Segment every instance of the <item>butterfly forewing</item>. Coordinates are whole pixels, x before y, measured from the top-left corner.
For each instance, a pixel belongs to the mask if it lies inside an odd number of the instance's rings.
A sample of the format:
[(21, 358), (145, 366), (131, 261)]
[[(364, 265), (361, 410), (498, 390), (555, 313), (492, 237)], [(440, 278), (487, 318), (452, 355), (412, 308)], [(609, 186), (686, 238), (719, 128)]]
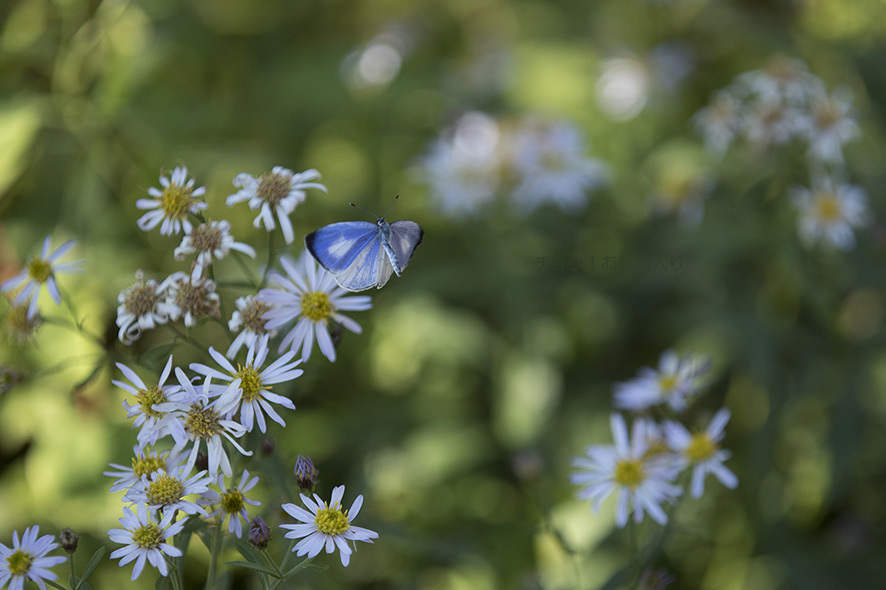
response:
[(335, 274), (347, 271), (357, 265), (365, 263), (366, 250), (378, 245), (377, 235), (378, 231), (377, 225), (369, 222), (341, 222), (329, 225), (319, 229), (305, 238), (306, 245), (311, 253), (324, 268)]

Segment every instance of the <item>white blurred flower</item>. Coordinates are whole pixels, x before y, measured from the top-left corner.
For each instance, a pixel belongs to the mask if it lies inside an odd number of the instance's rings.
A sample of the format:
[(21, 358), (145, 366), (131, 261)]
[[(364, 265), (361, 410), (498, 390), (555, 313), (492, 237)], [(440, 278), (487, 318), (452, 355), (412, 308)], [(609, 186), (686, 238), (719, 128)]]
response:
[(196, 260), (197, 266), (201, 269), (209, 266), (213, 259), (219, 260), (225, 257), (231, 249), (241, 252), (255, 259), (255, 250), (247, 244), (236, 242), (230, 233), (231, 225), (227, 220), (205, 222), (189, 230), (185, 230), (185, 236), (180, 245), (174, 251), (174, 259), (183, 260), (186, 255), (197, 254)]
[(521, 126), (512, 139), (511, 162), (518, 177), (518, 184), (511, 196), (523, 212), (530, 212), (546, 201), (556, 203), (565, 213), (577, 213), (584, 208), (589, 197), (588, 192), (605, 184), (607, 169), (601, 162), (587, 157), (584, 140), (579, 129), (566, 123), (544, 125), (528, 121)]
[(20, 539), (17, 531), (13, 531), (11, 548), (0, 542), (0, 587), (4, 587), (8, 582), (10, 590), (22, 590), (32, 581), (42, 590), (46, 590), (45, 580), (54, 581), (59, 576), (48, 569), (68, 560), (62, 556), (49, 556), (45, 555), (59, 546), (53, 535), (45, 535), (38, 538), (39, 532), (39, 525), (26, 528)]
[(625, 121), (636, 117), (645, 107), (649, 98), (652, 82), (652, 77), (648, 65), (639, 59), (632, 57), (618, 57), (605, 60), (602, 65), (602, 71), (596, 83), (596, 97), (597, 103), (601, 110), (612, 119), (618, 121)]
[(860, 135), (860, 129), (852, 114), (852, 96), (846, 91), (837, 90), (831, 96), (823, 95), (817, 98), (812, 102), (808, 116), (804, 118), (800, 131), (809, 144), (809, 154), (815, 158), (828, 162), (837, 163), (843, 163), (842, 145), (855, 139)]
[(177, 321), (180, 317), (184, 317), (184, 324), (189, 327), (195, 326), (198, 318), (203, 315), (219, 316), (219, 296), (216, 292), (216, 282), (202, 276), (200, 267), (195, 267), (190, 274), (182, 272), (175, 272), (163, 282), (167, 289), (167, 309), (170, 319)]
[(854, 227), (861, 227), (868, 222), (868, 200), (866, 191), (858, 186), (846, 184), (835, 184), (831, 178), (824, 178), (813, 190), (802, 187), (794, 187), (790, 198), (799, 211), (798, 229), (801, 239), (808, 244), (822, 241), (842, 250), (852, 249), (855, 245)]
[(647, 455), (646, 426), (635, 422), (629, 441), (627, 426), (621, 414), (612, 413), (610, 421), (614, 442), (614, 446), (589, 446), (586, 451), (586, 456), (573, 458), (572, 465), (579, 470), (569, 476), (572, 483), (584, 487), (577, 494), (577, 498), (593, 500), (593, 509), (596, 513), (605, 499), (616, 492), (616, 525), (623, 528), (626, 524), (632, 511), (636, 522), (641, 522), (645, 513), (661, 525), (669, 520), (661, 504), (675, 500), (683, 491), (672, 482), (679, 471), (671, 454)]
[(260, 290), (258, 298), (271, 306), (271, 310), (264, 314), (267, 329), (275, 329), (288, 324), (295, 318), (296, 323), (283, 339), (278, 350), (280, 353), (288, 347), (294, 352), (301, 350), (302, 361), (309, 360), (315, 337), (322, 354), (333, 363), (336, 358), (335, 345), (332, 338), (333, 323), (337, 323), (354, 333), (362, 333), (360, 325), (348, 316), (343, 315), (338, 311), (363, 311), (371, 308), (371, 296), (356, 295), (337, 285), (333, 275), (318, 265), (307, 250), (303, 250), (298, 261), (294, 263), (283, 257), (280, 261), (287, 276), (272, 272), (269, 278), (281, 287)]
[(349, 510), (344, 510), (341, 502), (346, 488), (342, 485), (333, 489), (330, 503), (325, 503), (316, 493), (313, 500), (300, 493), (300, 497), (307, 510), (290, 503), (282, 505), (282, 509), (301, 523), (292, 525), (280, 525), (281, 528), (291, 530), (283, 536), (290, 539), (301, 539), (292, 549), (299, 556), (307, 555), (309, 559), (314, 557), (325, 547), (326, 553), (333, 553), (338, 547), (342, 565), (346, 567), (349, 563), (350, 556), (353, 551), (348, 544), (350, 540), (356, 549), (356, 541), (372, 543), (372, 539), (378, 538), (378, 533), (361, 527), (356, 527), (351, 524), (360, 511), (363, 501), (362, 495), (357, 496)]
[(736, 77), (737, 90), (757, 96), (763, 102), (785, 103), (792, 105), (806, 105), (812, 97), (819, 95), (822, 91), (823, 85), (821, 80), (809, 72), (805, 63), (800, 60), (782, 55), (776, 55), (771, 58), (762, 69), (746, 72)]
[(744, 113), (742, 124), (742, 130), (749, 143), (757, 149), (765, 149), (771, 146), (780, 145), (787, 143), (800, 133), (804, 122), (804, 117), (801, 110), (777, 99), (764, 99), (754, 103), (748, 112)]
[(738, 485), (738, 480), (734, 473), (722, 464), (732, 455), (729, 451), (721, 449), (719, 445), (724, 435), (724, 429), (730, 418), (730, 411), (726, 408), (722, 408), (714, 415), (705, 431), (693, 435), (681, 424), (671, 421), (665, 421), (664, 428), (667, 443), (671, 450), (678, 454), (681, 468), (692, 467), (690, 491), (693, 498), (700, 498), (704, 491), (704, 479), (708, 473), (715, 475), (726, 488), (733, 489)]
[(473, 214), (493, 199), (499, 184), (499, 169), (500, 131), (494, 119), (482, 113), (470, 112), (460, 118), (450, 139), (439, 139), (433, 144), (429, 153), (421, 159), (419, 173), (422, 180), (429, 186), (431, 198), (442, 212), (453, 217), (465, 214)]
[(262, 316), (271, 309), (270, 305), (251, 295), (236, 299), (236, 309), (227, 325), (232, 332), (238, 332), (226, 353), (227, 359), (234, 359), (242, 346), (253, 347), (257, 339), (266, 335), (271, 338), (276, 335), (276, 330), (267, 330), (265, 321)]
[(743, 120), (740, 101), (728, 91), (717, 91), (713, 96), (709, 104), (693, 116), (692, 122), (696, 129), (703, 137), (706, 149), (718, 155), (722, 155), (728, 148), (737, 135)]
[(108, 530), (109, 539), (113, 542), (126, 545), (110, 553), (110, 559), (120, 559), (119, 566), (121, 567), (135, 560), (131, 581), (137, 579), (143, 570), (146, 561), (156, 568), (163, 577), (168, 576), (168, 568), (163, 554), (173, 557), (181, 557), (183, 551), (163, 541), (179, 533), (189, 520), (185, 518), (173, 523), (174, 511), (167, 512), (159, 523), (155, 523), (151, 514), (143, 504), (137, 504), (135, 514), (127, 507), (123, 508), (124, 515), (119, 521), (123, 528)]
[(167, 302), (167, 281), (159, 284), (153, 279), (145, 279), (143, 271), (139, 270), (135, 273), (136, 281), (119, 293), (116, 323), (119, 329), (118, 338), (123, 344), (130, 345), (140, 338), (143, 331), (153, 329), (159, 324), (164, 324), (168, 321), (171, 308)]
[(313, 188), (326, 192), (326, 187), (319, 183), (309, 182), (320, 178), (318, 170), (310, 169), (296, 174), (289, 169), (276, 165), (270, 172), (258, 177), (245, 173), (238, 174), (233, 181), (234, 186), (241, 188), (238, 192), (227, 197), (226, 204), (230, 206), (243, 201), (247, 201), (251, 209), (261, 211), (252, 224), (257, 228), (263, 225), (268, 232), (276, 229), (275, 214), (287, 244), (294, 242), (294, 230), (289, 216), (299, 204), (306, 199), (306, 189)]
[(709, 360), (691, 356), (681, 358), (675, 351), (668, 349), (661, 355), (658, 370), (647, 367), (641, 368), (637, 377), (626, 382), (616, 384), (614, 388), (614, 405), (618, 408), (639, 412), (658, 404), (667, 403), (675, 412), (681, 412), (686, 409), (688, 400), (697, 393), (702, 384), (701, 379), (710, 367)]
[(142, 198), (137, 200), (136, 207), (143, 210), (151, 210), (137, 220), (138, 227), (143, 231), (148, 231), (161, 224), (161, 235), (171, 235), (180, 233), (183, 228), (187, 234), (192, 227), (188, 214), (197, 214), (208, 206), (202, 198), (206, 191), (205, 187), (194, 188), (194, 180), (188, 178), (188, 172), (186, 167), (181, 166), (175, 168), (169, 177), (161, 175), (159, 181), (163, 190), (152, 187), (147, 190), (151, 199)]
[(14, 302), (17, 306), (29, 300), (27, 319), (32, 320), (36, 317), (38, 309), (37, 304), (40, 287), (44, 284), (53, 300), (57, 305), (61, 303), (61, 296), (55, 278), (57, 272), (77, 273), (81, 272), (81, 261), (74, 261), (63, 263), (55, 262), (75, 245), (75, 240), (67, 241), (50, 254), (49, 250), (51, 237), (47, 236), (44, 240), (40, 256), (29, 259), (24, 268), (19, 274), (3, 282), (0, 286), (0, 292), (5, 293), (18, 288), (22, 289), (16, 294)]

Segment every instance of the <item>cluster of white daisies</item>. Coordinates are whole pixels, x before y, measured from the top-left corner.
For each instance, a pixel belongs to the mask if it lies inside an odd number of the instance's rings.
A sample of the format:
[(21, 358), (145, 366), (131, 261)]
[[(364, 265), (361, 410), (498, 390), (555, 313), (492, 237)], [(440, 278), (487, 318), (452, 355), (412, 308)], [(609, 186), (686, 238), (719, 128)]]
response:
[(600, 161), (587, 156), (584, 138), (580, 130), (572, 124), (525, 118), (515, 123), (501, 122), (481, 112), (469, 112), (462, 116), (453, 127), (434, 142), (429, 152), (420, 160), (419, 179), (429, 186), (431, 199), (443, 213), (455, 217), (478, 213), (491, 204), (499, 194), (508, 194), (518, 211), (529, 213), (545, 203), (553, 203), (569, 214), (585, 209), (590, 191), (603, 186), (607, 181), (608, 167)]
[[(173, 253), (178, 261), (194, 256), (190, 271), (173, 273), (161, 281), (146, 278), (142, 271), (137, 271), (135, 282), (119, 293), (117, 322), (119, 340), (130, 345), (146, 330), (181, 319), (186, 327), (194, 326), (202, 316), (219, 316), (219, 296), (216, 283), (208, 273), (213, 260), (221, 260), (232, 250), (254, 258), (255, 250), (249, 245), (236, 242), (230, 233), (229, 221), (203, 221), (195, 226), (191, 217), (203, 217), (205, 187), (195, 188), (184, 167), (178, 167), (169, 177), (160, 176), (161, 188), (149, 189), (150, 199), (139, 199), (137, 207), (150, 210), (138, 220), (138, 227), (147, 231), (159, 225), (163, 234), (185, 233), (182, 242)], [(279, 353), (288, 348), (308, 360), (315, 340), (322, 353), (332, 362), (336, 358), (331, 334), (341, 326), (359, 334), (360, 325), (340, 312), (368, 310), (371, 306), (370, 296), (347, 296), (349, 292), (337, 285), (333, 277), (304, 249), (296, 262), (284, 258), (279, 261), (285, 273), (272, 272), (269, 277), (275, 286), (236, 299), (236, 309), (227, 323), (229, 330), (236, 333), (224, 355), (233, 360), (244, 345), (253, 345), (261, 336), (275, 337), (278, 328), (293, 324), (280, 344)], [(294, 242), (294, 232), (289, 216), (306, 197), (306, 189), (326, 190), (323, 185), (312, 181), (320, 177), (316, 169), (295, 173), (283, 167), (274, 167), (271, 172), (257, 178), (245, 173), (238, 174), (232, 183), (241, 190), (227, 197), (228, 207), (247, 200), (250, 207), (259, 212), (253, 225), (272, 231), (279, 225), (287, 244)]]
[(797, 142), (805, 144), (810, 168), (811, 188), (796, 186), (791, 190), (791, 201), (799, 211), (798, 230), (802, 240), (808, 244), (821, 242), (842, 250), (852, 249), (855, 244), (854, 229), (865, 225), (869, 218), (867, 193), (863, 188), (847, 183), (843, 146), (859, 137), (860, 128), (853, 110), (852, 95), (845, 87), (829, 91), (823, 81), (811, 73), (802, 61), (784, 56), (775, 56), (763, 68), (739, 74), (729, 86), (716, 92), (708, 105), (695, 115), (694, 124), (703, 137), (708, 150), (718, 155), (723, 155), (736, 140), (744, 139), (751, 148), (760, 151)]
[[(121, 528), (109, 531), (110, 540), (123, 545), (110, 555), (123, 566), (134, 561), (132, 580), (137, 579), (148, 562), (163, 576), (169, 575), (168, 558), (183, 556), (172, 540), (191, 518), (204, 518), (240, 538), (246, 521), (253, 545), (267, 544), (269, 529), (261, 518), (249, 519), (248, 509), (261, 503), (246, 496), (260, 480), (244, 468), (235, 474), (232, 451), (247, 457), (254, 453), (241, 445), (243, 435), (256, 429), (266, 433), (269, 420), (286, 426), (279, 409), (296, 410), (291, 398), (270, 389), (292, 382), (304, 373), (299, 365), (309, 358), (315, 341), (328, 360), (335, 361), (334, 333), (342, 327), (360, 333), (360, 325), (340, 312), (370, 309), (371, 297), (350, 295), (305, 250), (297, 261), (280, 259), (284, 273), (269, 272), (273, 286), (236, 300), (237, 309), (227, 323), (230, 340), (224, 355), (211, 346), (205, 351), (210, 363), (191, 363), (187, 370), (173, 365), (172, 355), (156, 381), (147, 382), (126, 364), (116, 363), (126, 380), (113, 380), (114, 385), (134, 396), (122, 404), (138, 433), (130, 466), (111, 464), (112, 492), (124, 492)], [(219, 317), (220, 295), (212, 278), (212, 264), (234, 251), (254, 258), (254, 248), (234, 241), (228, 222), (203, 219), (205, 187), (198, 187), (181, 166), (148, 191), (151, 198), (137, 200), (136, 207), (149, 210), (136, 222), (144, 232), (159, 227), (163, 235), (185, 234), (174, 255), (177, 260), (193, 257), (189, 272), (176, 272), (158, 283), (138, 271), (135, 283), (120, 293), (117, 322), (120, 340), (129, 346), (146, 330), (181, 319), (188, 328), (207, 316)], [(348, 565), (354, 541), (372, 542), (378, 533), (351, 524), (363, 504), (359, 495), (347, 511), (342, 504), (345, 486), (337, 486), (328, 501), (300, 494), (305, 509), (289, 502), (281, 508), (299, 523), (281, 525), (287, 538), (301, 540), (292, 547), (299, 557), (339, 551), (342, 564)], [(278, 223), (287, 244), (295, 239), (289, 216), (310, 188), (325, 190), (315, 169), (297, 174), (277, 166), (259, 179), (242, 173), (233, 180), (240, 190), (226, 199), (229, 206), (245, 200), (258, 214), (254, 224), (273, 232)], [(13, 536), (13, 548), (0, 544), (0, 586), (21, 587), (30, 579), (44, 589), (44, 581), (57, 579), (48, 568), (65, 558), (44, 556), (57, 546), (50, 535), (37, 539), (37, 526)], [(74, 244), (71, 240), (50, 254), (48, 237), (40, 256), (29, 261), (22, 273), (2, 284), (2, 291), (20, 290), (14, 301), (24, 320), (39, 321), (36, 299), (44, 283), (57, 304), (61, 299), (54, 273), (79, 269), (79, 264), (56, 262)], [(294, 472), (301, 489), (313, 491), (316, 471), (309, 459), (299, 458)], [(279, 328), (290, 328), (274, 355), (269, 344)]]
[(665, 524), (668, 518), (664, 505), (675, 501), (684, 492), (677, 480), (684, 471), (691, 471), (689, 489), (693, 498), (700, 498), (704, 492), (706, 475), (712, 474), (727, 488), (735, 488), (738, 483), (737, 476), (723, 464), (731, 455), (729, 451), (721, 448), (725, 427), (730, 418), (730, 411), (724, 407), (715, 413), (703, 430), (692, 433), (680, 422), (673, 419), (655, 420), (650, 411), (665, 406), (675, 413), (682, 413), (703, 389), (709, 361), (692, 355), (681, 357), (671, 349), (662, 353), (657, 370), (645, 366), (634, 379), (616, 385), (614, 389), (614, 406), (635, 413), (630, 431), (622, 414), (612, 413), (610, 422), (614, 445), (590, 445), (583, 456), (573, 458), (572, 465), (578, 469), (569, 477), (572, 483), (582, 486), (577, 497), (592, 500), (595, 513), (609, 496), (616, 494), (616, 525), (624, 528), (632, 514), (636, 522), (641, 522), (646, 513), (659, 524)]

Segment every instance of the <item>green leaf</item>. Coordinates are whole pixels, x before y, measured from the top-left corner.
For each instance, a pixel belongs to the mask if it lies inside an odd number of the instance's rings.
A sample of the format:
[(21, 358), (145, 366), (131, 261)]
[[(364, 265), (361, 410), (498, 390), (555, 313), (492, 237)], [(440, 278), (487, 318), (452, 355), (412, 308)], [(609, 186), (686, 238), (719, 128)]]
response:
[(243, 568), (261, 572), (271, 576), (275, 578), (280, 579), (279, 575), (271, 569), (265, 566), (243, 561), (233, 561), (229, 562), (224, 562), (224, 565)]
[(329, 567), (324, 565), (313, 564), (311, 558), (308, 558), (295, 566), (284, 574), (285, 579), (289, 579), (302, 570), (310, 570), (320, 572), (325, 572)]
[(62, 590), (68, 590), (68, 589), (61, 585), (53, 581), (49, 580), (44, 580), (47, 584), (55, 588)]
[(168, 578), (164, 576), (159, 576), (155, 584), (155, 590), (167, 590), (168, 588), (169, 582)]
[(97, 567), (105, 552), (106, 548), (102, 546), (94, 553), (85, 567), (80, 577), (81, 583), (79, 587), (83, 587), (83, 582), (85, 582)]

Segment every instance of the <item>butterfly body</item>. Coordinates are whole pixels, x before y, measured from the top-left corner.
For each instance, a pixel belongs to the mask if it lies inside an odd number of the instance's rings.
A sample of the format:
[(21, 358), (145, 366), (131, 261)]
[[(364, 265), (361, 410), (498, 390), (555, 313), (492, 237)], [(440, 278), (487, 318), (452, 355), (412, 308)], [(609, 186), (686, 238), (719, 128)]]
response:
[(333, 275), (340, 286), (351, 291), (361, 291), (374, 287), (381, 288), (393, 274), (400, 276), (423, 237), (423, 230), (417, 223), (410, 221), (398, 221), (390, 224), (380, 216), (376, 223), (359, 221), (333, 223), (310, 234), (305, 238), (306, 247), (320, 264)]

